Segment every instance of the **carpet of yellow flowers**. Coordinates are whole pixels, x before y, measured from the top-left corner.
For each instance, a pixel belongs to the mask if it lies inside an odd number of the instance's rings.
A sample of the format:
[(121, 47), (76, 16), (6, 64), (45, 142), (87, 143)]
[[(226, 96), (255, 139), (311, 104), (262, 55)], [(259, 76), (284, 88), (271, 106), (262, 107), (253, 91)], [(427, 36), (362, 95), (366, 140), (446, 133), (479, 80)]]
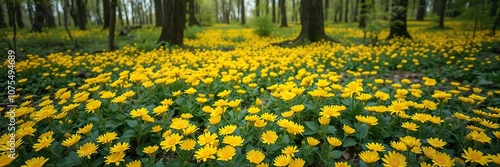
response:
[[(414, 41), (396, 39), (385, 45), (375, 46), (353, 45), (346, 41), (342, 44), (318, 43), (292, 48), (271, 47), (269, 44), (294, 37), (265, 38), (254, 35), (251, 29), (227, 30), (208, 30), (198, 35), (198, 39), (186, 39), (185, 45), (208, 48), (191, 50), (162, 48), (148, 52), (140, 51), (132, 45), (117, 51), (94, 54), (83, 53), (72, 56), (65, 53), (54, 53), (45, 57), (29, 54), (27, 59), (16, 63), (19, 108), (15, 108), (16, 128), (15, 135), (16, 159), (9, 158), (10, 132), (1, 125), (0, 166), (125, 166), (129, 167), (152, 166), (397, 166), (500, 166), (500, 110), (499, 106), (500, 90), (430, 76), (425, 73), (418, 77), (395, 79), (386, 76), (392, 71), (417, 71), (421, 68), (429, 68), (436, 63), (452, 72), (466, 75), (476, 68), (496, 67), (500, 61), (500, 55), (478, 57), (482, 42), (500, 38), (480, 35), (474, 40), (468, 39), (462, 32), (453, 30), (429, 32), (414, 28), (410, 30)], [(341, 33), (348, 37), (359, 38), (364, 35), (358, 30), (345, 28), (326, 28), (327, 33)], [(9, 116), (6, 109), (2, 108), (2, 124), (8, 124)], [(224, 51), (213, 49), (222, 46), (233, 46), (234, 50)], [(242, 41), (230, 40), (243, 37)], [(7, 69), (5, 62), (0, 68)], [(37, 94), (22, 93), (30, 91)]]

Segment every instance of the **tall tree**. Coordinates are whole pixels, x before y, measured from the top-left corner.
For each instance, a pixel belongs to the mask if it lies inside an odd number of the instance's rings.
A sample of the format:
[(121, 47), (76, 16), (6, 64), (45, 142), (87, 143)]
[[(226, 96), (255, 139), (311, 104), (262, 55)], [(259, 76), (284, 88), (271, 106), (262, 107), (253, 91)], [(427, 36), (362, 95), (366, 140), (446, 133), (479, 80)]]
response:
[(74, 46), (72, 50), (76, 49), (78, 47), (78, 43), (77, 40), (75, 40), (72, 36), (71, 32), (69, 31), (68, 24), (68, 19), (67, 14), (70, 13), (69, 10), (69, 4), (68, 0), (63, 0), (63, 15), (64, 27), (70, 39), (70, 40), (74, 42)]
[(265, 9), (266, 16), (267, 14), (269, 17), (269, 0), (266, 0)]
[(280, 27), (288, 27), (287, 20), (286, 9), (285, 0), (279, 0), (279, 4), (281, 16), (281, 23)]
[(390, 20), (390, 33), (387, 39), (391, 39), (397, 37), (401, 37), (411, 39), (411, 35), (408, 33), (407, 28), (407, 16), (408, 0), (391, 0), (393, 1), (392, 6), (392, 16)]
[(240, 9), (240, 16), (241, 24), (244, 25), (246, 24), (245, 15), (246, 15), (245, 12), (245, 0), (240, 0), (240, 6), (241, 4)]
[(130, 25), (128, 14), (127, 9), (125, 3), (121, 3), (124, 5), (122, 5), (125, 10), (124, 14), (125, 12), (125, 15), (126, 25)]
[(100, 4), (98, 0), (94, 1), (96, 2), (95, 7), (96, 7), (95, 11), (96, 11), (95, 15), (96, 13), (96, 20), (98, 25), (102, 25), (103, 23), (102, 24), (102, 19), (100, 9), (100, 5), (98, 4)]
[(0, 28), (4, 28), (8, 26), (7, 25), (5, 21), (3, 11), (4, 13), (2, 4), (0, 4)]
[(276, 1), (275, 0), (271, 0), (271, 5), (272, 3), (271, 7), (272, 7), (271, 13), (272, 11), (272, 19), (273, 23), (276, 23)]
[(103, 4), (104, 21), (103, 29), (109, 28), (110, 24), (110, 12), (112, 12), (108, 9), (110, 9), (110, 0), (102, 0)]
[(34, 11), (33, 8), (33, 4), (31, 0), (27, 0), (26, 2), (28, 13), (28, 15), (30, 19), (28, 19), (31, 25), (33, 25), (33, 19), (30, 18), (34, 18), (33, 15)]
[(353, 20), (354, 22), (358, 21), (358, 10), (359, 0), (356, 0), (354, 5)]
[(439, 23), (438, 27), (440, 28), (444, 28), (444, 20), (445, 12), (446, 8), (447, 0), (440, 0), (439, 4), (440, 3), (441, 3), (439, 7), (440, 7), (439, 12)]
[[(367, 24), (366, 22), (367, 22), (369, 7), (370, 4), (367, 4), (372, 2), (366, 2), (366, 0), (361, 0), (361, 2), (360, 19), (358, 27), (361, 28), (365, 28)], [(367, 1), (372, 1), (370, 0), (369, 0)]]
[(347, 22), (349, 21), (348, 17), (349, 13), (349, 0), (346, 0), (345, 7), (345, 17), (344, 22), (348, 23)]
[(197, 20), (195, 16), (195, 1), (193, 0), (188, 0), (189, 9), (188, 11), (189, 13), (188, 26), (200, 26), (200, 24)]
[(160, 37), (158, 42), (162, 44), (167, 43), (171, 45), (183, 45), (183, 40), (184, 34), (183, 32), (185, 28), (186, 17), (178, 17), (186, 15), (186, 0), (165, 0), (164, 3), (164, 13), (165, 11), (164, 19), (164, 23)]
[(286, 46), (294, 46), (298, 44), (302, 44), (306, 41), (313, 42), (323, 41), (321, 40), (339, 42), (334, 39), (327, 36), (324, 30), (323, 5), (322, 4), (323, 0), (301, 0), (301, 5), (300, 9), (301, 15), (300, 14), (301, 27), (301, 31), (299, 35), (296, 39), (290, 41), (286, 41), (279, 43), (273, 45)]
[[(51, 28), (56, 27), (55, 18), (53, 14), (54, 13), (52, 7), (51, 1), (42, 1), (42, 2), (46, 7), (45, 11), (46, 9), (47, 11), (46, 15), (47, 21), (47, 26)], [(20, 13), (20, 10), (19, 11)]]
[(35, 0), (35, 11), (33, 24), (32, 29), (33, 32), (42, 32), (42, 28), (45, 26), (48, 26), (49, 24), (48, 25), (51, 15), (53, 20), (52, 10), (42, 1), (44, 0)]
[(164, 16), (163, 9), (162, 0), (154, 0), (155, 4), (155, 12), (156, 26), (162, 26), (163, 24), (163, 14)]
[(60, 6), (59, 2), (56, 1), (56, 10), (57, 8), (56, 12), (57, 10), (58, 21), (58, 25), (61, 26), (62, 26), (61, 13), (58, 9), (60, 8), (59, 4)]
[(109, 7), (110, 14), (109, 27), (108, 42), (109, 50), (111, 51), (115, 50), (115, 34), (116, 16), (116, 12), (117, 0), (110, 0), (110, 9)]
[(123, 13), (122, 6), (119, 2), (117, 2), (118, 4), (117, 3), (116, 7), (118, 11), (118, 16), (120, 23), (121, 26), (124, 26), (123, 14), (121, 13)]
[(424, 18), (426, 11), (426, 4), (427, 4), (426, 0), (419, 0), (419, 2), (417, 10), (416, 20), (421, 21), (425, 20), (424, 19)]
[(260, 15), (260, 9), (259, 11), (260, 5), (260, 0), (255, 0), (255, 4), (256, 6), (255, 7), (256, 17), (259, 17)]
[[(19, 2), (11, 1), (12, 2), (7, 2), (8, 11), (9, 17), (9, 23), (11, 26), (15, 26), (14, 23), (17, 23), (17, 27), (22, 28), (26, 27), (25, 26), (24, 23), (22, 19), (22, 12), (20, 7), (20, 3)], [(14, 20), (15, 18), (15, 22)]]
[(296, 0), (292, 0), (292, 22), (296, 22), (298, 20), (297, 16), (296, 7)]
[(324, 4), (325, 2), (324, 9), (324, 20), (328, 20), (328, 11), (330, 4), (329, 6), (329, 1), (331, 0), (325, 0)]
[(339, 19), (337, 21), (341, 22), (343, 17), (343, 11), (342, 13), (343, 9), (343, 0), (340, 0), (339, 6), (338, 4), (337, 6), (337, 11), (339, 14)]
[(85, 10), (85, 6), (82, 0), (76, 0), (78, 17), (78, 26), (80, 29), (81, 30), (86, 30), (86, 25)]

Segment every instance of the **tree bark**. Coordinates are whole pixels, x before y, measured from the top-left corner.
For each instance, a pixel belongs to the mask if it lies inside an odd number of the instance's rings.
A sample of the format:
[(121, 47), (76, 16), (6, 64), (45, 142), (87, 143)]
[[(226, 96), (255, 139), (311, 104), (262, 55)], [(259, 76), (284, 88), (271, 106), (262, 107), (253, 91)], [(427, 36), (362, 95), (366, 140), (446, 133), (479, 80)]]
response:
[(110, 0), (102, 0), (103, 4), (104, 21), (103, 29), (109, 28), (110, 24)]
[(0, 28), (4, 28), (8, 26), (7, 25), (4, 18), (4, 14), (2, 13), (4, 13), (3, 8), (0, 4)]
[(325, 0), (324, 9), (324, 20), (328, 20), (328, 11), (330, 4), (329, 6), (329, 1), (331, 0)]
[(276, 23), (276, 1), (275, 0), (271, 0), (271, 5), (272, 3), (271, 7), (272, 7), (271, 13), (272, 11), (272, 19), (273, 23)]
[(124, 23), (122, 11), (122, 5), (117, 4), (116, 7), (116, 8), (118, 11), (118, 16), (120, 23), (120, 24), (123, 28), (124, 24)]
[(158, 43), (164, 44), (167, 43), (171, 45), (178, 45), (183, 46), (183, 41), (184, 34), (183, 32), (185, 28), (186, 17), (178, 17), (186, 15), (186, 0), (165, 0), (164, 3), (164, 10), (165, 14), (164, 23), (160, 37)]
[(15, 19), (16, 19), (15, 14), (15, 3), (11, 2), (7, 2), (6, 4), (7, 8), (8, 20), (9, 26), (13, 27), (16, 26)]
[(369, 6), (366, 1), (367, 0), (361, 0), (361, 3), (360, 18), (358, 27), (361, 28), (365, 28), (367, 24), (366, 25), (368, 15), (369, 7)]
[(241, 24), (244, 25), (246, 24), (246, 19), (245, 14), (246, 16), (245, 11), (245, 0), (239, 0), (241, 1), (240, 6), (241, 4), (240, 11), (240, 16)]
[(269, 16), (269, 0), (266, 0), (265, 9), (266, 15)]
[[(55, 18), (53, 14), (53, 11), (52, 6), (50, 2), (51, 1), (43, 1), (42, 3), (46, 6), (47, 14), (46, 12), (47, 22), (47, 26), (51, 28), (56, 27)], [(19, 12), (21, 12), (20, 9)]]
[(280, 27), (288, 27), (287, 20), (286, 9), (285, 0), (279, 0), (279, 4), (281, 16), (281, 23)]
[(31, 0), (28, 0), (26, 4), (27, 4), (27, 7), (29, 19), (28, 19), (31, 25), (32, 27), (33, 25), (33, 19), (31, 18), (35, 18), (33, 16), (34, 11), (33, 10), (33, 5)]
[(426, 0), (419, 0), (419, 2), (417, 10), (416, 20), (420, 21), (424, 21), (424, 18), (426, 10)]
[(95, 15), (98, 17), (96, 17), (97, 25), (102, 25), (103, 23), (102, 24), (102, 19), (100, 9), (99, 1), (98, 0), (94, 1), (96, 2), (95, 7), (96, 7), (95, 11), (96, 11)]
[(339, 19), (337, 21), (341, 22), (343, 17), (343, 11), (342, 13), (343, 9), (343, 0), (340, 0), (340, 2), (337, 8), (337, 10), (339, 13)]
[(349, 10), (349, 0), (346, 0), (345, 7), (345, 17), (344, 21), (345, 23), (349, 22), (348, 16)]
[(163, 25), (163, 9), (162, 0), (154, 0), (155, 4), (155, 12), (156, 26), (158, 27)]
[(69, 32), (68, 24), (68, 20), (67, 13), (69, 13), (69, 4), (68, 0), (63, 0), (63, 15), (64, 27), (70, 39), (70, 40), (74, 42), (74, 46), (72, 50), (75, 50), (78, 46), (77, 40), (74, 40), (70, 31)]
[(44, 4), (42, 0), (35, 0), (35, 14), (33, 20), (34, 18), (32, 29), (33, 32), (42, 32), (42, 28), (45, 26), (48, 26), (49, 20), (52, 15), (52, 10), (45, 4)]
[(79, 30), (86, 30), (86, 24), (85, 11), (85, 7), (82, 1), (83, 0), (76, 0), (77, 5), (77, 9), (78, 21), (79, 19), (78, 23), (78, 27), (81, 29)]
[(441, 5), (440, 3), (439, 18), (439, 23), (438, 27), (440, 28), (444, 28), (444, 20), (445, 12), (446, 8), (447, 0), (440, 0)]
[(495, 21), (490, 32), (490, 35), (493, 36), (496, 34), (496, 29), (499, 24), (500, 26), (500, 13), (497, 13)]
[(188, 26), (200, 26), (200, 24), (197, 20), (195, 16), (195, 5), (194, 0), (188, 0), (189, 9), (189, 13)]
[(354, 22), (358, 21), (358, 10), (359, 0), (356, 0), (355, 3), (354, 11), (353, 16), (353, 20)]
[[(149, 15), (148, 13), (149, 19), (149, 24), (153, 24), (153, 13), (152, 15), (153, 7), (153, 3), (149, 1), (148, 0), (149, 8)], [(121, 19), (121, 22), (123, 22), (123, 19)]]
[(56, 2), (56, 10), (57, 8), (56, 12), (57, 10), (58, 24), (60, 26), (62, 26), (61, 13), (61, 11), (60, 13), (58, 9), (60, 8), (59, 2), (56, 1), (55, 4)]
[[(126, 25), (130, 25), (128, 14), (128, 12), (127, 11), (123, 12), (125, 13)], [(126, 8), (126, 7), (125, 3), (121, 3), (124, 5), (122, 5), (125, 10)]]
[(292, 0), (292, 22), (296, 22), (298, 18), (297, 19), (296, 10), (296, 0)]
[(276, 43), (272, 45), (285, 46), (294, 46), (299, 44), (303, 44), (305, 42), (316, 42), (324, 40), (327, 41), (339, 42), (334, 39), (327, 36), (324, 30), (323, 5), (322, 4), (323, 0), (301, 0), (301, 5), (300, 9), (301, 13), (300, 17), (301, 23), (301, 31), (299, 36), (295, 39), (291, 41), (285, 41), (280, 43)]
[(110, 5), (109, 11), (110, 16), (109, 23), (109, 27), (108, 42), (108, 46), (110, 51), (116, 50), (115, 49), (115, 34), (116, 16), (116, 12), (117, 0), (109, 0), (111, 1), (109, 5)]
[(498, 5), (498, 0), (491, 0), (490, 12), (489, 13), (490, 17), (495, 17), (497, 15)]
[(412, 38), (410, 34), (408, 33), (407, 28), (407, 16), (408, 0), (393, 0), (392, 6), (392, 16), (390, 20), (390, 33), (387, 39), (391, 39), (397, 37), (401, 37), (410, 39)]
[(256, 8), (255, 6), (256, 10), (255, 8), (256, 16), (256, 17), (260, 17), (260, 9), (259, 11), (260, 5), (260, 0), (255, 0)]

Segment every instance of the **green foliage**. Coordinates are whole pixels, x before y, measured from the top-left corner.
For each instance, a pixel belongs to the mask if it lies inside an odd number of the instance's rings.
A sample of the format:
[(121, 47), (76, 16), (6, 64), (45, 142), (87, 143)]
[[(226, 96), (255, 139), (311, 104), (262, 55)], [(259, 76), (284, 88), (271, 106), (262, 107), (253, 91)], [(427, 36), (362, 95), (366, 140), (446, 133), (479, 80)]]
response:
[(255, 28), (254, 33), (260, 36), (270, 36), (275, 26), (270, 18), (271, 17), (265, 16), (261, 16), (263, 17), (258, 17), (254, 20), (254, 24)]
[(197, 12), (201, 14), (196, 15), (197, 20), (199, 21), (201, 25), (206, 26), (212, 26), (215, 22), (215, 17), (216, 15), (213, 6), (213, 1), (211, 0), (195, 0), (196, 2), (194, 3), (198, 4), (199, 8), (199, 12)]
[(190, 39), (195, 39), (197, 38), (197, 34), (203, 31), (201, 27), (197, 26), (193, 26), (189, 27), (185, 27), (187, 28), (184, 30), (184, 37)]

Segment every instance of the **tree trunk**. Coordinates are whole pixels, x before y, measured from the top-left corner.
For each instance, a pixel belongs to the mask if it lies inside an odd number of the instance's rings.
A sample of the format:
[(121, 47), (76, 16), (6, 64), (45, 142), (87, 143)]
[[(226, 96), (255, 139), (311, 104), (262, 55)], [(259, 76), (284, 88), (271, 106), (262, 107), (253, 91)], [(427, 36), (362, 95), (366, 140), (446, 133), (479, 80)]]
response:
[(255, 6), (256, 17), (260, 17), (260, 10), (259, 12), (260, 4), (260, 0), (255, 0), (256, 8)]
[[(53, 14), (52, 4), (51, 6), (50, 1), (43, 1), (44, 6), (46, 6), (47, 14), (46, 12), (47, 22), (47, 26), (51, 28), (56, 27), (55, 18)], [(21, 15), (19, 12), (19, 16), (21, 16)], [(20, 13), (21, 11), (19, 10)]]
[(12, 2), (8, 2), (6, 3), (7, 7), (8, 20), (9, 26), (13, 27), (16, 26), (15, 19), (16, 19), (15, 14), (15, 3)]
[(56, 1), (55, 4), (56, 2), (56, 10), (57, 8), (56, 12), (57, 10), (58, 24), (60, 26), (62, 26), (61, 13), (61, 11), (60, 13), (58, 9), (60, 8), (59, 2)]
[(134, 26), (137, 22), (137, 17), (134, 10), (134, 1), (132, 0), (130, 0), (130, 11), (132, 23)]
[(245, 14), (246, 16), (245, 7), (245, 0), (241, 0), (240, 5), (241, 5), (240, 8), (240, 20), (242, 25), (245, 25), (246, 23), (246, 18)]
[(109, 23), (109, 27), (108, 42), (109, 50), (111, 51), (115, 50), (115, 34), (116, 16), (116, 12), (117, 0), (109, 0), (111, 1), (109, 5), (110, 5), (109, 11), (110, 16)]
[(285, 0), (279, 0), (279, 4), (281, 16), (281, 23), (280, 27), (288, 27), (287, 20), (286, 9)]
[(411, 37), (407, 30), (407, 16), (408, 0), (393, 0), (392, 7), (392, 16), (390, 20), (390, 33), (387, 39), (391, 39), (397, 37), (401, 37), (411, 39)]
[(343, 11), (342, 13), (343, 9), (343, 0), (340, 0), (340, 2), (338, 6), (338, 10), (337, 10), (339, 13), (339, 19), (337, 21), (341, 22), (343, 17)]
[(103, 29), (109, 28), (110, 24), (110, 0), (102, 0), (103, 2), (103, 8), (104, 18), (104, 22)]
[(33, 19), (31, 18), (34, 18), (33, 13), (34, 13), (33, 9), (33, 5), (31, 0), (28, 0), (27, 3), (27, 7), (29, 19), (28, 19), (32, 27), (33, 25)]
[(143, 15), (144, 17), (144, 15), (142, 11), (143, 7), (143, 6), (142, 2), (138, 2), (139, 4), (138, 3), (138, 8), (136, 8), (137, 14), (135, 15), (139, 17), (136, 18), (138, 18), (139, 24), (140, 25), (142, 26), (144, 23)]
[(63, 16), (64, 26), (67, 33), (70, 39), (70, 40), (74, 42), (74, 46), (72, 50), (75, 50), (78, 46), (77, 40), (74, 40), (68, 27), (68, 20), (67, 13), (69, 13), (69, 4), (68, 0), (63, 0)]
[(123, 28), (124, 24), (124, 23), (122, 11), (122, 5), (117, 4), (116, 7), (116, 8), (118, 11), (118, 16), (120, 23), (120, 24)]
[(354, 22), (358, 21), (358, 10), (359, 0), (356, 0), (355, 3), (354, 12), (353, 16), (353, 20)]
[(51, 14), (52, 10), (45, 4), (44, 4), (42, 0), (35, 0), (35, 12), (32, 30), (34, 32), (42, 32), (42, 29), (43, 27), (48, 25), (49, 18), (51, 17), (52, 13)]
[(200, 26), (200, 24), (197, 20), (195, 16), (195, 5), (194, 0), (188, 0), (189, 10), (188, 9), (189, 13), (188, 26)]
[[(183, 40), (184, 34), (183, 32), (185, 28), (186, 16), (185, 18), (186, 12), (186, 0), (165, 0), (164, 3), (164, 10), (165, 14), (164, 23), (160, 37), (158, 42), (162, 44), (167, 43), (171, 45), (178, 45), (183, 46)], [(182, 15), (184, 17), (178, 17)]]
[(286, 41), (278, 43), (272, 45), (285, 46), (294, 46), (299, 44), (303, 44), (305, 42), (316, 42), (324, 40), (327, 41), (339, 42), (334, 39), (327, 36), (324, 30), (323, 5), (322, 4), (323, 0), (301, 0), (301, 5), (300, 9), (301, 13), (300, 17), (301, 23), (301, 31), (299, 36), (295, 39), (291, 41)]
[(97, 25), (102, 25), (103, 23), (102, 24), (102, 19), (100, 9), (99, 1), (98, 0), (94, 1), (97, 3), (95, 5), (96, 9), (96, 13), (97, 19), (96, 17), (97, 23)]
[(272, 7), (271, 13), (272, 11), (272, 19), (273, 23), (276, 23), (276, 1), (275, 0), (271, 0), (271, 5), (272, 3), (271, 7)]
[(490, 35), (493, 36), (496, 34), (496, 29), (499, 24), (500, 26), (500, 13), (497, 13), (495, 21), (490, 32)]
[(324, 4), (325, 2), (324, 9), (324, 20), (328, 20), (328, 14), (329, 4), (329, 0), (325, 0)]
[(442, 0), (440, 1), (441, 5), (440, 3), (439, 18), (439, 23), (438, 27), (440, 28), (444, 28), (444, 20), (445, 12), (446, 8), (447, 0)]
[(0, 4), (0, 28), (4, 28), (8, 26), (7, 25), (5, 21), (3, 11), (4, 13), (3, 8)]
[[(149, 24), (153, 24), (153, 13), (152, 15), (153, 7), (153, 3), (152, 2), (148, 2), (149, 4), (149, 16), (148, 14), (149, 18)], [(121, 22), (123, 22), (123, 19), (121, 19)]]
[(155, 12), (156, 26), (158, 27), (163, 25), (163, 9), (162, 0), (154, 0), (155, 4)]
[(349, 8), (349, 0), (346, 0), (345, 7), (345, 17), (344, 21), (346, 24), (349, 20), (348, 18)]
[[(130, 25), (128, 14), (128, 12), (127, 11), (123, 12), (125, 13), (126, 25)], [(124, 5), (122, 5), (125, 10), (126, 8), (126, 7), (125, 3), (121, 3)], [(162, 14), (161, 14), (162, 16), (164, 15)]]
[(416, 20), (420, 21), (424, 21), (424, 18), (426, 10), (426, 0), (419, 0), (419, 2), (417, 10)]
[(82, 1), (83, 0), (76, 0), (78, 17), (79, 22), (78, 26), (80, 29), (81, 30), (86, 30), (86, 24), (85, 19), (86, 21), (85, 14), (85, 7)]
[(361, 28), (365, 28), (367, 24), (366, 25), (368, 15), (369, 7), (369, 6), (366, 2), (366, 0), (361, 0), (361, 4), (360, 17), (359, 26), (357, 27)]
[(297, 21), (296, 10), (296, 0), (292, 0), (292, 22), (296, 22)]
[(269, 16), (269, 0), (266, 0), (265, 9), (266, 15)]
[(442, 0), (433, 0), (432, 3), (433, 8), (432, 12), (435, 14), (439, 14), (440, 6), (439, 7), (440, 3), (441, 2), (438, 2)]
[(498, 5), (498, 0), (491, 0), (490, 12), (489, 13), (490, 17), (495, 17), (497, 15)]

